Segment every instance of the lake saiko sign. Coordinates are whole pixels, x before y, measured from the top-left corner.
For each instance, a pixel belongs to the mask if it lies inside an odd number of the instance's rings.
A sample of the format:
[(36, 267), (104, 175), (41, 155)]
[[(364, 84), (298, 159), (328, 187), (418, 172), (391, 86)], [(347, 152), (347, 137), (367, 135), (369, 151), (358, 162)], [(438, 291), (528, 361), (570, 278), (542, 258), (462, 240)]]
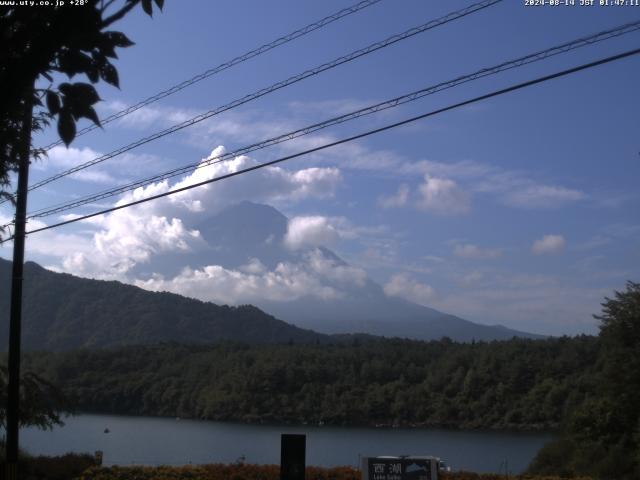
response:
[(362, 480), (438, 480), (439, 459), (435, 457), (415, 456), (381, 456), (377, 457), (362, 457), (361, 464)]

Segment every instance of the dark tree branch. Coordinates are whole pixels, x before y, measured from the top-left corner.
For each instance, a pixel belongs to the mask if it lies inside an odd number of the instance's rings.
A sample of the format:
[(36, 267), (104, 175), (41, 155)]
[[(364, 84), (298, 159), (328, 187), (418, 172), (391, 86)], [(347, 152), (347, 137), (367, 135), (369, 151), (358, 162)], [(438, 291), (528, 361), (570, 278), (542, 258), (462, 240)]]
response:
[(102, 1), (101, 8), (101, 12), (104, 14), (106, 11), (116, 0), (108, 0), (105, 5), (104, 1)]
[(109, 26), (122, 18), (137, 5), (138, 1), (134, 0), (129, 3), (122, 8), (117, 12), (103, 20), (102, 25), (102, 29)]

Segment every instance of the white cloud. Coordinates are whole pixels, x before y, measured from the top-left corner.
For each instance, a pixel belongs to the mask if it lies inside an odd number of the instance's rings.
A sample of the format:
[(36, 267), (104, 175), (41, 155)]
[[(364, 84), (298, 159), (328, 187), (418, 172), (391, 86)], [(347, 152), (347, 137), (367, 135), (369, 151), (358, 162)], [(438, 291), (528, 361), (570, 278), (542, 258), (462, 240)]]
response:
[(168, 281), (159, 276), (145, 281), (140, 280), (136, 281), (136, 285), (147, 290), (158, 291), (168, 291), (203, 300), (217, 303), (232, 304), (255, 303), (261, 300), (278, 301), (290, 301), (308, 295), (326, 300), (340, 297), (340, 292), (329, 286), (322, 285), (318, 280), (303, 269), (296, 265), (282, 263), (278, 265), (274, 270), (261, 274), (229, 269), (216, 265), (209, 265), (197, 270), (187, 268), (179, 275)]
[[(374, 150), (357, 143), (349, 143), (309, 155), (309, 159), (318, 162), (331, 163), (348, 158), (343, 167), (358, 170), (381, 171), (404, 176), (425, 175), (435, 181), (427, 181), (420, 187), (424, 198), (420, 205), (427, 210), (440, 214), (466, 213), (469, 209), (469, 200), (471, 192), (494, 195), (505, 205), (517, 208), (555, 208), (587, 199), (588, 195), (579, 190), (536, 180), (529, 172), (511, 171), (494, 165), (468, 160), (449, 163), (426, 160), (412, 161), (390, 150)], [(274, 118), (271, 114), (253, 111), (240, 113), (233, 111), (220, 118), (216, 117), (199, 123), (185, 133), (189, 142), (199, 147), (205, 142), (233, 140), (243, 142), (253, 142), (276, 136), (295, 128), (291, 118), (285, 117)], [(126, 117), (122, 126), (140, 128), (154, 125), (166, 126), (181, 122), (203, 112), (170, 107), (154, 106), (143, 108)], [(325, 133), (315, 133), (282, 143), (277, 148), (286, 153), (295, 152), (335, 141), (338, 137)], [(310, 109), (306, 114), (312, 111), (335, 111), (347, 105), (350, 110), (363, 102), (359, 100), (339, 101), (332, 100), (312, 103), (291, 102), (289, 106), (293, 116), (302, 109)], [(395, 196), (380, 196), (379, 203), (384, 209), (406, 205), (408, 198), (404, 193), (406, 187), (402, 187)], [(123, 108), (123, 103), (105, 105), (107, 109), (114, 111)], [(454, 182), (456, 189), (452, 188), (448, 182)]]
[(304, 247), (312, 246), (329, 245), (334, 243), (340, 236), (337, 230), (331, 223), (329, 217), (317, 216), (302, 216), (292, 218), (289, 222), (287, 231), (284, 241), (286, 246), (292, 249), (298, 249)]
[[(90, 183), (112, 184), (128, 180), (131, 175), (147, 174), (149, 164), (153, 164), (155, 169), (162, 164), (162, 160), (156, 156), (145, 154), (136, 154), (127, 152), (127, 153), (111, 158), (103, 163), (96, 164), (90, 168), (84, 169), (69, 175), (69, 178)], [(54, 173), (58, 173), (99, 158), (104, 154), (87, 147), (81, 148), (57, 146), (49, 150), (40, 160), (33, 162), (33, 170)]]
[(469, 212), (470, 208), (470, 198), (469, 194), (459, 187), (457, 183), (450, 179), (430, 177), (426, 174), (424, 183), (418, 187), (422, 197), (418, 203), (419, 208), (438, 214), (446, 215), (449, 214), (461, 214)]
[(415, 175), (419, 174), (437, 177), (445, 177), (454, 178), (458, 180), (471, 180), (490, 175), (495, 170), (491, 166), (477, 162), (466, 160), (455, 162), (446, 163), (422, 159), (424, 160), (410, 161), (402, 160), (402, 163), (398, 165), (399, 172), (406, 175)]
[(408, 200), (410, 191), (409, 186), (405, 184), (401, 184), (395, 194), (388, 196), (383, 195), (378, 198), (378, 204), (383, 208), (395, 208), (405, 206)]
[[(62, 265), (65, 271), (83, 276), (95, 278), (127, 280), (126, 274), (136, 265), (150, 262), (153, 256), (164, 252), (189, 251), (196, 247), (201, 241), (198, 231), (186, 228), (180, 219), (148, 214), (136, 210), (126, 211), (122, 210), (102, 218), (99, 231), (94, 233), (91, 241), (84, 240), (84, 249), (64, 255)], [(48, 250), (49, 255), (55, 254), (49, 245)], [(90, 248), (85, 245), (89, 242)]]
[(565, 246), (565, 240), (563, 236), (554, 234), (550, 234), (542, 237), (542, 238), (535, 241), (532, 246), (532, 252), (537, 255), (546, 254), (552, 254), (557, 253), (563, 250)]
[(261, 274), (267, 271), (266, 267), (259, 259), (255, 258), (250, 258), (247, 264), (240, 267), (239, 270), (245, 273), (250, 274)]
[[(74, 249), (62, 258), (62, 267), (71, 273), (98, 278), (115, 278), (125, 280), (128, 272), (136, 265), (149, 262), (154, 255), (166, 252), (184, 252), (200, 249), (204, 242), (193, 228), (205, 215), (210, 215), (231, 204), (246, 200), (264, 201), (276, 204), (280, 201), (293, 201), (309, 197), (324, 198), (330, 196), (341, 181), (340, 171), (336, 168), (310, 168), (292, 171), (277, 167), (266, 167), (259, 170), (224, 181), (205, 185), (156, 200), (94, 218), (84, 224), (93, 230), (92, 237), (83, 237), (84, 245)], [(232, 173), (258, 164), (246, 155), (198, 169), (172, 185), (166, 180), (139, 188), (122, 196), (115, 204), (120, 205)], [(41, 245), (49, 256), (61, 256), (51, 245)], [(224, 153), (224, 147), (217, 147), (208, 158), (216, 157)]]
[(346, 287), (351, 286), (363, 287), (367, 277), (366, 273), (363, 269), (349, 265), (327, 257), (322, 254), (320, 250), (315, 249), (305, 255), (305, 260), (313, 272), (325, 279), (330, 281), (335, 284)]
[(422, 283), (405, 273), (400, 273), (392, 276), (390, 280), (384, 285), (384, 291), (386, 295), (398, 297), (423, 305), (427, 305), (434, 296), (435, 292), (433, 288), (426, 284)]
[[(80, 149), (72, 147), (68, 148), (61, 146), (56, 146), (47, 152), (47, 155), (42, 157), (42, 159), (33, 163), (34, 170), (48, 171), (51, 170), (61, 171), (74, 167), (92, 160), (102, 155), (99, 152), (87, 147)], [(98, 168), (84, 169), (69, 176), (78, 180), (96, 183), (110, 184), (116, 181), (113, 176), (102, 168)]]
[(420, 173), (434, 177), (450, 178), (462, 184), (467, 191), (495, 195), (503, 203), (509, 206), (519, 208), (555, 208), (589, 198), (583, 191), (556, 185), (551, 185), (534, 180), (531, 175), (525, 172), (511, 171), (492, 165), (467, 160), (458, 162), (448, 163), (425, 160), (410, 162), (397, 160), (395, 170), (405, 175), (414, 175)]
[[(59, 257), (68, 256), (79, 253), (90, 254), (92, 250), (88, 236), (77, 233), (67, 233), (63, 230), (57, 229), (49, 229), (27, 236), (25, 243), (25, 256), (30, 260), (35, 253), (36, 256), (41, 255)], [(27, 225), (27, 231), (42, 228), (48, 225), (42, 221), (35, 219), (29, 219)], [(0, 222), (3, 224), (9, 221), (9, 217), (0, 214)], [(2, 244), (6, 247), (12, 246), (12, 241)]]
[[(340, 170), (336, 168), (309, 168), (293, 171), (271, 166), (267, 167), (220, 182), (206, 185), (170, 196), (172, 204), (181, 204), (193, 211), (199, 211), (206, 206), (209, 211), (244, 200), (275, 202), (286, 200), (298, 200), (311, 197), (324, 198), (333, 196), (335, 190), (342, 180)], [(243, 170), (258, 165), (258, 162), (247, 156), (243, 156), (199, 168), (172, 187), (173, 190)], [(203, 162), (224, 154), (224, 148), (219, 146)]]
[(541, 207), (545, 208), (554, 207), (568, 203), (586, 199), (586, 194), (580, 191), (563, 187), (544, 185), (531, 185), (521, 189), (511, 192), (506, 195), (506, 199), (507, 203), (517, 207), (536, 208)]
[[(193, 125), (188, 129), (182, 130), (179, 134), (185, 142), (198, 148), (205, 144), (218, 141), (222, 143), (232, 141), (246, 143), (251, 143), (280, 135), (296, 128), (290, 118), (274, 118), (261, 112), (249, 111), (239, 112), (233, 110), (225, 112), (224, 116), (216, 115)], [(206, 113), (203, 109), (189, 109), (157, 105), (145, 106), (120, 119), (117, 123), (116, 127), (127, 129), (133, 129), (146, 131), (150, 129), (159, 130), (179, 124)], [(103, 104), (102, 108), (106, 115), (125, 109), (130, 106), (124, 103), (116, 101)]]
[(385, 233), (387, 229), (384, 225), (376, 226), (359, 226), (352, 224), (349, 220), (344, 217), (331, 217), (316, 215), (310, 216), (302, 216), (294, 217), (289, 220), (287, 232), (284, 239), (284, 244), (289, 248), (293, 250), (299, 249), (304, 247), (325, 246), (330, 246), (340, 239), (364, 239), (371, 240), (371, 237)]
[(313, 167), (299, 170), (291, 174), (285, 173), (286, 171), (277, 167), (272, 167), (272, 172), (276, 172), (291, 189), (291, 196), (295, 198), (314, 197), (320, 198), (333, 196), (335, 189), (342, 179), (339, 169), (334, 167), (330, 168), (321, 168)]
[(453, 252), (455, 256), (462, 258), (475, 259), (490, 259), (499, 257), (502, 253), (500, 249), (485, 249), (473, 244), (459, 244), (455, 246)]
[(308, 296), (325, 300), (331, 300), (343, 297), (345, 288), (364, 285), (366, 274), (363, 270), (339, 263), (324, 256), (320, 250), (314, 249), (303, 256), (303, 260), (297, 263), (281, 262), (271, 271), (254, 258), (249, 264), (237, 270), (229, 269), (216, 265), (211, 265), (195, 270), (188, 268), (172, 279), (168, 279), (158, 276), (145, 281), (139, 280), (135, 282), (139, 287), (155, 291), (168, 291), (207, 301), (236, 304), (255, 303), (262, 301), (289, 301)]
[[(440, 202), (432, 202), (433, 208), (426, 209), (439, 213), (465, 213), (469, 206), (469, 192), (495, 195), (504, 204), (517, 208), (555, 208), (587, 199), (588, 195), (579, 190), (536, 180), (529, 172), (514, 171), (480, 162), (469, 160), (448, 163), (429, 160), (412, 161), (390, 150), (374, 150), (357, 143), (349, 143), (307, 156), (317, 162), (333, 162), (347, 158), (344, 168), (359, 170), (382, 171), (404, 176), (424, 175), (436, 178), (435, 187), (439, 178), (455, 182), (460, 190), (465, 192), (452, 207), (450, 201), (445, 211), (438, 207), (444, 204)], [(243, 142), (252, 142), (276, 136), (296, 128), (290, 118), (284, 117), (275, 118), (270, 114), (253, 111), (240, 113), (233, 111), (220, 118), (216, 117), (199, 123), (187, 131), (188, 141), (199, 147), (205, 142), (233, 140)], [(123, 126), (139, 128), (155, 125), (166, 126), (180, 122), (204, 112), (170, 107), (153, 106), (140, 109), (123, 119)], [(307, 115), (313, 112), (335, 112), (347, 106), (347, 111), (362, 105), (362, 100), (330, 100), (321, 102), (291, 102), (289, 106), (293, 115), (302, 110)], [(278, 148), (284, 152), (295, 152), (335, 141), (338, 137), (325, 133), (315, 133), (282, 143)], [(387, 208), (404, 205), (402, 189), (394, 196), (379, 198), (380, 205)], [(122, 109), (126, 105), (119, 103), (104, 105), (110, 112)]]
[(167, 291), (207, 301), (228, 304), (255, 303), (260, 300), (281, 301), (287, 301), (294, 300), (302, 296), (309, 295), (324, 299), (338, 298), (341, 294), (333, 288), (324, 286), (306, 272), (291, 264), (279, 264), (276, 269), (263, 275), (229, 269), (216, 265), (209, 265), (197, 270), (187, 269), (173, 279), (167, 280), (160, 276), (144, 281), (140, 280), (136, 281), (136, 285), (147, 290), (158, 291)]
[[(140, 108), (119, 119), (117, 123), (118, 127), (142, 129), (153, 127), (163, 127), (183, 122), (201, 113), (200, 111), (155, 105)], [(109, 102), (101, 103), (99, 108), (107, 115), (126, 109), (131, 106), (121, 101), (111, 101)]]

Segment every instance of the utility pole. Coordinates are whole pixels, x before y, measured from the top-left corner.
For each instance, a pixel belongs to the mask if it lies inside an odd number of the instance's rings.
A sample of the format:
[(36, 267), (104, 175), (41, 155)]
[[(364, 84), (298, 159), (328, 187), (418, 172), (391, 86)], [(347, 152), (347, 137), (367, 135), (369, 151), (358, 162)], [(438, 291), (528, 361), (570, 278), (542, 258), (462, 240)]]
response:
[(18, 474), (20, 395), (21, 325), (23, 273), (25, 238), (27, 197), (28, 189), (28, 177), (30, 158), (34, 85), (31, 84), (25, 95), (21, 139), (18, 153), (19, 157), (18, 180), (16, 199), (15, 226), (14, 237), (11, 294), (8, 370), (9, 376), (8, 380), (6, 458), (7, 480), (17, 480)]

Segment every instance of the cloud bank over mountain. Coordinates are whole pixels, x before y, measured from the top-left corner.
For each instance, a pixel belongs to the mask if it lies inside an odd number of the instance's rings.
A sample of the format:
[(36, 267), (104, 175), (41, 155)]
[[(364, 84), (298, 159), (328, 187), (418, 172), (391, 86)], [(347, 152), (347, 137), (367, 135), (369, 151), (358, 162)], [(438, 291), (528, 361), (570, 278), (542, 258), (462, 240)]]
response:
[[(343, 305), (362, 297), (372, 281), (378, 287), (366, 294), (433, 307), (487, 324), (500, 322), (520, 329), (553, 333), (590, 331), (599, 299), (612, 290), (601, 286), (579, 286), (566, 275), (537, 273), (538, 263), (555, 260), (556, 269), (563, 265), (564, 272), (602, 270), (604, 256), (598, 251), (637, 234), (630, 225), (622, 225), (615, 235), (606, 230), (569, 244), (562, 228), (534, 229), (512, 237), (508, 224), (495, 217), (476, 223), (488, 203), (503, 214), (521, 217), (524, 210), (544, 212), (591, 201), (591, 195), (523, 173), (471, 160), (448, 162), (409, 159), (387, 150), (374, 150), (364, 144), (351, 144), (313, 156), (313, 166), (297, 167), (295, 163), (263, 169), (81, 222), (68, 230), (51, 230), (29, 237), (28, 247), (33, 259), (53, 269), (91, 278), (118, 280), (156, 291), (166, 290), (216, 302), (233, 304), (254, 303), (291, 318), (297, 313), (286, 302), (323, 302), (312, 308), (328, 317), (335, 314), (323, 304), (335, 303), (353, 314), (376, 309)], [(115, 206), (232, 173), (259, 164), (256, 157), (240, 156), (198, 169), (176, 180), (160, 181), (121, 196)], [(158, 155), (137, 154), (100, 167), (89, 176), (75, 176), (72, 181), (85, 184), (129, 180), (162, 159)], [(289, 214), (269, 226), (270, 213), (247, 213), (248, 218), (231, 220), (233, 239), (225, 229), (212, 227), (213, 217), (246, 200), (275, 206)], [(88, 147), (51, 152), (49, 159), (37, 167), (42, 171), (69, 166), (101, 153)], [(232, 115), (226, 122), (225, 133), (247, 140), (252, 123)], [(382, 178), (379, 188), (354, 196), (348, 191), (362, 179), (373, 176)], [(163, 107), (144, 121), (159, 125), (180, 113), (163, 112)], [(334, 139), (330, 133), (299, 140), (297, 147), (315, 145)], [(201, 165), (226, 153), (220, 145), (202, 160)], [(216, 134), (212, 125), (202, 125), (201, 136)], [(472, 223), (478, 227), (471, 234), (460, 226)], [(606, 271), (600, 274), (619, 277), (625, 272)], [(296, 145), (281, 145), (281, 151), (295, 151)], [(46, 225), (40, 220), (31, 220), (31, 228)], [(501, 231), (502, 236), (486, 235), (489, 230)], [(545, 280), (541, 282), (520, 282), (524, 278)], [(74, 213), (61, 216), (64, 221), (78, 215)], [(339, 252), (346, 262), (327, 249)], [(424, 247), (418, 238), (428, 239)]]

